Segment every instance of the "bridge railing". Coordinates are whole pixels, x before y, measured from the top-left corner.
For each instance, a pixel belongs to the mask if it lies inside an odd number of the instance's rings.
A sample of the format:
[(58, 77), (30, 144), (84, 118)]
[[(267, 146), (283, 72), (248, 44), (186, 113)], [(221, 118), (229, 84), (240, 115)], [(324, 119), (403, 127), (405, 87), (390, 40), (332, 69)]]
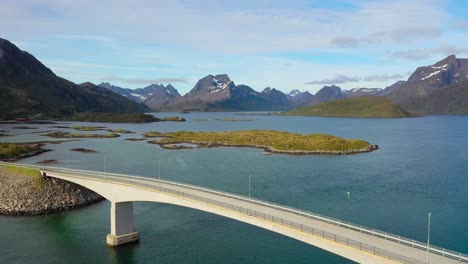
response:
[[(298, 209), (244, 196), (210, 189), (193, 185), (137, 176), (131, 176), (122, 174), (98, 172), (72, 169), (67, 169), (30, 165), (23, 166), (45, 170), (61, 172), (74, 172), (88, 175), (88, 177), (101, 179), (105, 181), (118, 181), (153, 189), (157, 186), (140, 182), (141, 180), (170, 185), (206, 192), (231, 198), (247, 202), (265, 206), (295, 214), (337, 226), (344, 227), (362, 233), (378, 237), (401, 244), (405, 245), (439, 255), (457, 260), (461, 262), (468, 263), (468, 255), (431, 245), (428, 249), (426, 244), (415, 240), (395, 235), (382, 231), (365, 227), (348, 222)], [(382, 249), (353, 240), (321, 230), (306, 226), (259, 212), (246, 208), (233, 208), (236, 206), (229, 204), (224, 204), (223, 207), (234, 209), (237, 211), (259, 216), (280, 223), (290, 223), (289, 226), (297, 229), (301, 226), (301, 230), (328, 238), (333, 238), (336, 242), (345, 243), (349, 246), (353, 246), (360, 249), (380, 255), (389, 257), (394, 255), (394, 258), (408, 262), (415, 263), (415, 261), (399, 254)], [(159, 186), (161, 191), (171, 192), (187, 198), (190, 194)], [(197, 200), (204, 200), (207, 198), (196, 196)], [(222, 202), (211, 200), (211, 203), (218, 204)], [(16, 166), (22, 166), (24, 165), (14, 164)]]
[[(123, 180), (131, 184), (139, 183), (128, 179), (129, 178), (140, 180), (149, 181), (171, 185), (201, 191), (236, 199), (243, 201), (257, 204), (284, 211), (306, 217), (323, 222), (346, 228), (362, 233), (374, 236), (422, 250), (439, 255), (463, 262), (468, 263), (468, 255), (432, 245), (428, 248), (427, 244), (411, 239), (400, 236), (397, 236), (386, 232), (370, 228), (333, 218), (309, 212), (299, 209), (273, 203), (270, 202), (244, 196), (211, 189), (203, 187), (164, 180), (160, 180), (156, 179), (137, 176), (130, 176), (121, 174), (109, 173), (104, 173), (109, 177), (118, 177), (119, 180)], [(167, 192), (177, 192), (182, 196), (187, 196), (188, 194), (165, 188)], [(386, 250), (376, 248), (372, 251), (384, 251)], [(94, 175), (93, 172), (79, 171)], [(207, 199), (202, 197), (197, 196), (196, 199)], [(154, 185), (146, 185), (147, 187), (154, 188)], [(370, 248), (374, 248), (374, 246), (366, 245)], [(357, 241), (352, 241), (356, 243), (361, 243)]]

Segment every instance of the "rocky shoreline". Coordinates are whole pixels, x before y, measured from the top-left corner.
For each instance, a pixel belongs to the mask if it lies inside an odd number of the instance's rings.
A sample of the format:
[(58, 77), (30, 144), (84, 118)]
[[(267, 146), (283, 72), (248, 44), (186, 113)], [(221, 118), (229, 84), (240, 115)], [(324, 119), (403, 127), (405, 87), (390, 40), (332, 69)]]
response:
[(0, 167), (0, 215), (39, 215), (55, 213), (71, 209), (83, 207), (102, 201), (104, 198), (94, 192), (73, 183), (58, 179), (50, 178), (39, 180), (32, 177), (6, 171)]

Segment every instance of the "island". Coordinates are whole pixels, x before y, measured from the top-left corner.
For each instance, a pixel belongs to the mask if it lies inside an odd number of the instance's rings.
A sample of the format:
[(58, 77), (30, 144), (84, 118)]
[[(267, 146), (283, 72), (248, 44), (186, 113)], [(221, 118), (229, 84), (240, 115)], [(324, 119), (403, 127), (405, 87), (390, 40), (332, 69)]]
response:
[(58, 132), (53, 132), (42, 134), (40, 135), (42, 136), (46, 136), (56, 138), (112, 138), (119, 137), (121, 136), (115, 133), (101, 134), (80, 134), (67, 132), (57, 131)]
[(15, 143), (0, 143), (0, 160), (5, 161), (15, 161), (20, 159), (37, 155), (41, 154), (50, 150), (42, 148), (46, 144), (37, 143), (39, 144), (29, 144), (25, 143), (21, 144)]
[(179, 149), (177, 146), (181, 144), (181, 148), (187, 148), (182, 144), (192, 144), (198, 147), (212, 147), (223, 146), (260, 148), (268, 152), (274, 153), (295, 154), (350, 154), (368, 152), (379, 149), (377, 145), (374, 145), (362, 140), (354, 139), (345, 139), (335, 136), (320, 134), (315, 134), (305, 135), (294, 133), (270, 130), (239, 130), (241, 131), (218, 132), (199, 132), (185, 131), (169, 132), (165, 133), (153, 131), (143, 134), (147, 137), (158, 137), (158, 139), (149, 141), (147, 143), (157, 144), (164, 148), (171, 149)]
[(403, 118), (416, 116), (401, 108), (401, 107), (386, 97), (380, 96), (362, 96), (360, 97), (350, 98), (330, 101), (315, 105), (300, 107), (284, 113), (280, 113), (277, 115), (294, 116), (309, 116), (332, 117), (350, 117), (373, 118)]

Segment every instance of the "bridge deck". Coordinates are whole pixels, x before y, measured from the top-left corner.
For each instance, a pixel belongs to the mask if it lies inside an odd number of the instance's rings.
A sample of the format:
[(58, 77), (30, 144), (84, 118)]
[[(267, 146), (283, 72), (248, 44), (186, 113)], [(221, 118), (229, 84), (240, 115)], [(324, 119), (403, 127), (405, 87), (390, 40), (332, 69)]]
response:
[[(246, 197), (189, 185), (172, 182), (140, 177), (115, 174), (64, 169), (48, 168), (41, 170), (49, 176), (57, 176), (61, 178), (71, 177), (116, 183), (167, 194), (221, 208), (269, 222), (275, 225), (280, 224), (291, 228), (298, 232), (303, 232), (307, 234), (361, 250), (372, 254), (376, 254), (403, 263), (426, 263), (427, 253), (427, 247), (422, 243), (393, 235), (318, 215)], [(468, 263), (466, 255), (431, 246), (429, 250), (430, 263)]]

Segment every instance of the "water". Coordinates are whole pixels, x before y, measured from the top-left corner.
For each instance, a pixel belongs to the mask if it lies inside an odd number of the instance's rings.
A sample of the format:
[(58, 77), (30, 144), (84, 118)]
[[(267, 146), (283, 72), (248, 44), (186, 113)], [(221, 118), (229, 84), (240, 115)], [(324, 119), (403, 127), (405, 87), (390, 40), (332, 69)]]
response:
[[(122, 128), (137, 132), (112, 139), (90, 139), (46, 146), (54, 151), (20, 161), (31, 164), (44, 159), (56, 159), (60, 161), (57, 166), (157, 177), (160, 163), (161, 178), (208, 187), (239, 194), (248, 195), (248, 177), (250, 173), (253, 197), (303, 209), (415, 239), (425, 242), (427, 234), (427, 214), (432, 211), (431, 243), (468, 254), (468, 116), (439, 116), (405, 119), (372, 119), (251, 116), (255, 121), (236, 122), (216, 121), (217, 118), (240, 117), (232, 113), (193, 113), (185, 116), (189, 121), (182, 123), (168, 122), (145, 124), (96, 124), (76, 123), (72, 125), (89, 125)], [(133, 263), (352, 263), (347, 260), (327, 252), (259, 228), (214, 215), (190, 209), (155, 203), (135, 203), (136, 227), (141, 233), (141, 243), (111, 249), (105, 245), (105, 237), (109, 230), (109, 202), (104, 202), (84, 209), (55, 215), (34, 217), (0, 217), (0, 263)], [(345, 156), (318, 155), (312, 156), (266, 155), (262, 150), (230, 147), (205, 149), (165, 150), (142, 141), (127, 141), (122, 138), (140, 138), (142, 132), (187, 130), (200, 131), (224, 131), (242, 129), (272, 129), (303, 133), (324, 133), (350, 138), (359, 138), (381, 146), (380, 150), (369, 153)], [(16, 136), (1, 138), (3, 142), (48, 140), (32, 132), (56, 130), (49, 125), (30, 125), (39, 128), (34, 130), (14, 130), (11, 125), (1, 125), (3, 129)], [(99, 150), (97, 154), (76, 153), (68, 149), (81, 147)], [(204, 122), (190, 121), (195, 118), (209, 118)]]

